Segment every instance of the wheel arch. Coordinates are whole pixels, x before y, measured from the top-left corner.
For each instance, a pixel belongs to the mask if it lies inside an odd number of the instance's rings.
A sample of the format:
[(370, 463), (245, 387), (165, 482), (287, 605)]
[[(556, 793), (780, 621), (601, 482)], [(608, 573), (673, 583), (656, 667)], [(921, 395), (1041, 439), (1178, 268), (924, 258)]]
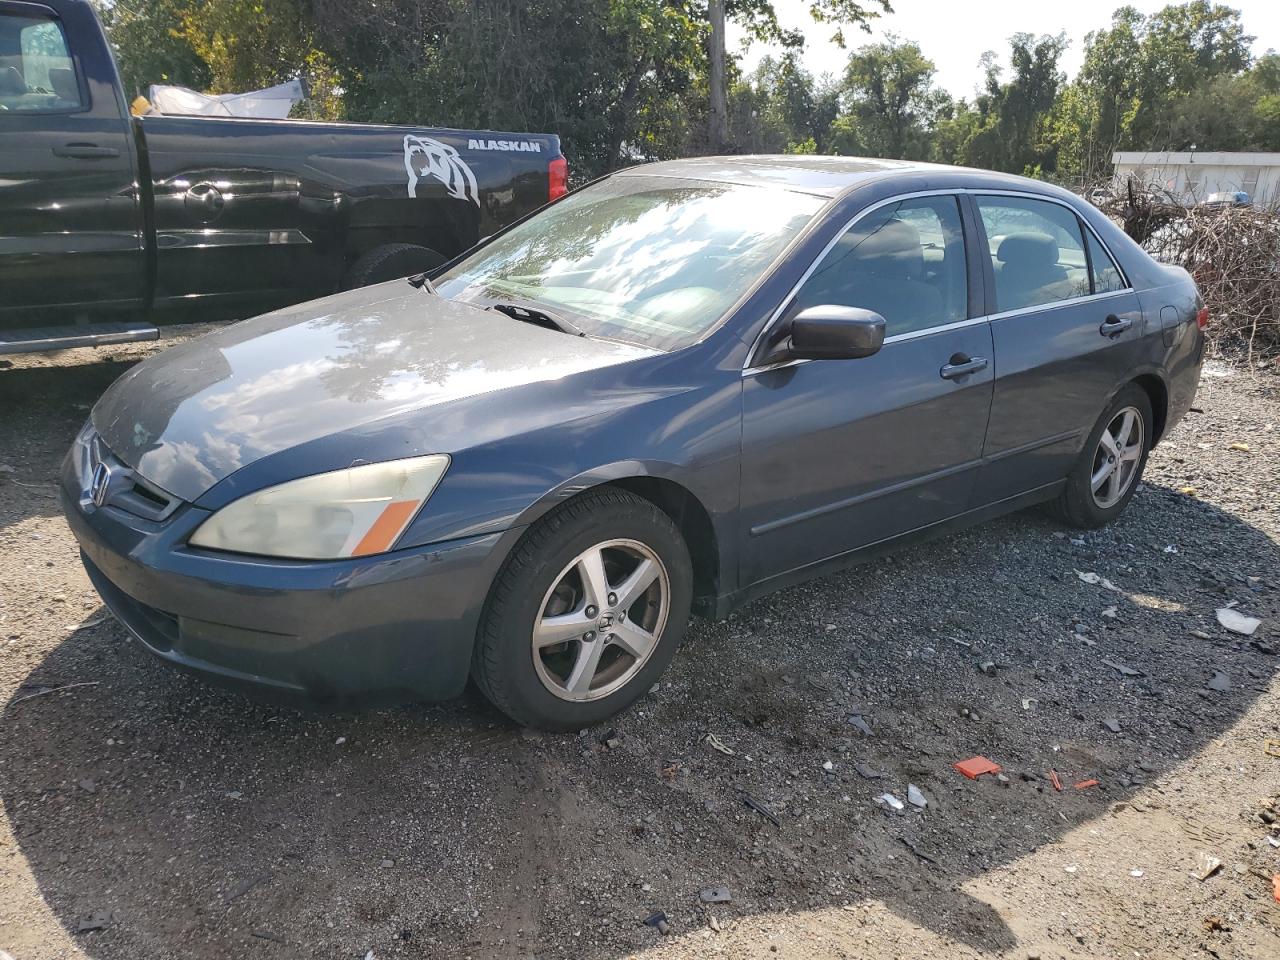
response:
[(1162, 378), (1154, 372), (1146, 372), (1135, 377), (1130, 382), (1140, 387), (1148, 395), (1153, 415), (1152, 436), (1151, 446), (1154, 447), (1163, 437), (1168, 418), (1169, 396), (1168, 386)]
[(722, 587), (724, 565), (723, 538), (703, 500), (687, 485), (671, 475), (662, 465), (632, 461), (604, 466), (562, 484), (525, 510), (515, 525), (525, 530), (550, 511), (584, 494), (607, 487), (623, 490), (648, 501), (667, 514), (679, 529), (689, 551), (694, 573), (694, 606), (699, 613), (710, 616)]

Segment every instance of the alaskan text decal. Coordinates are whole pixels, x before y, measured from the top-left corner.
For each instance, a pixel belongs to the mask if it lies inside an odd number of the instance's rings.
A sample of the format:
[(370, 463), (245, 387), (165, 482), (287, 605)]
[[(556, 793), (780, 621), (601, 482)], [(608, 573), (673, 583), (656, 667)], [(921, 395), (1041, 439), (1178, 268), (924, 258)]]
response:
[(531, 141), (483, 139), (472, 138), (468, 140), (468, 149), (475, 150), (502, 151), (531, 152), (542, 153), (542, 144)]

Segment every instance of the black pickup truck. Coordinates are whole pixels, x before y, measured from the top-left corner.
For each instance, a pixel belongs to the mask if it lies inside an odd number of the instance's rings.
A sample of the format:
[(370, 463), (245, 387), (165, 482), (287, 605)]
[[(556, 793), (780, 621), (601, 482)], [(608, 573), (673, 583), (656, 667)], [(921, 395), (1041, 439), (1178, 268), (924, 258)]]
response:
[(174, 116), (131, 116), (106, 37), (88, 0), (0, 1), (0, 354), (155, 338), (158, 323), (243, 317), (332, 292), (430, 269), (566, 191), (567, 167), (557, 136), (296, 121)]

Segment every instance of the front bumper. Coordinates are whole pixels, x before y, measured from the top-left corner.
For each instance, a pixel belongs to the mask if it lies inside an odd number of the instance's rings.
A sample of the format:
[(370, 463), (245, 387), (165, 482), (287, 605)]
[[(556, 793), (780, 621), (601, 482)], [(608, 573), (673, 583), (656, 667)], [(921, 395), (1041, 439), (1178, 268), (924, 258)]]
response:
[(338, 705), (448, 699), (464, 689), (483, 601), (500, 562), (506, 533), (474, 537), (352, 560), (309, 562), (229, 555), (186, 547), (187, 538), (210, 513), (182, 503), (160, 522), (142, 517), (110, 504), (97, 508), (87, 496), (82, 447), (78, 444), (64, 462), (61, 480), (62, 506), (81, 550), (86, 571), (105, 604), (146, 650), (172, 665), (233, 687), (254, 689), (274, 700)]

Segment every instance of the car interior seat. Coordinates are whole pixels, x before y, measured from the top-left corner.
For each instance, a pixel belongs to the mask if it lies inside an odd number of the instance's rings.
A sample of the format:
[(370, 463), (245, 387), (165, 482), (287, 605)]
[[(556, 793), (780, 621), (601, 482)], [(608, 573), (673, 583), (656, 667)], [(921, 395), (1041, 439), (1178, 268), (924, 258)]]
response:
[(1062, 298), (1054, 288), (1067, 285), (1068, 273), (1059, 262), (1059, 245), (1051, 235), (1035, 232), (1021, 232), (1007, 235), (1002, 239), (997, 250), (996, 260), (998, 309), (1002, 311), (1017, 309)]
[(851, 231), (838, 242), (836, 255), (831, 258), (830, 295), (824, 302), (860, 307), (882, 314), (890, 325), (889, 335), (920, 329), (934, 324), (943, 313), (943, 299), (938, 289), (925, 281), (924, 254), (919, 233), (913, 226), (901, 220), (890, 219), (869, 233)]

